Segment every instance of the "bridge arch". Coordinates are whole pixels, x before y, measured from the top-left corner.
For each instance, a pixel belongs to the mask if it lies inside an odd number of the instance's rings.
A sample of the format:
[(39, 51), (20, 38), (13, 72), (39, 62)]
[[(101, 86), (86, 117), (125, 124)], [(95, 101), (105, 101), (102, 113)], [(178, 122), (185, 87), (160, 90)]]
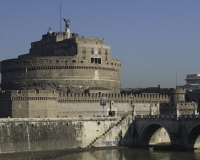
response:
[(164, 144), (171, 144), (171, 137), (169, 128), (164, 124), (159, 122), (150, 122), (143, 126), (140, 132), (139, 139), (139, 144), (142, 145), (149, 146), (147, 145)]
[(187, 141), (186, 139), (186, 145), (184, 145), (188, 148), (200, 148), (200, 123), (198, 122), (194, 124), (188, 129), (186, 137)]

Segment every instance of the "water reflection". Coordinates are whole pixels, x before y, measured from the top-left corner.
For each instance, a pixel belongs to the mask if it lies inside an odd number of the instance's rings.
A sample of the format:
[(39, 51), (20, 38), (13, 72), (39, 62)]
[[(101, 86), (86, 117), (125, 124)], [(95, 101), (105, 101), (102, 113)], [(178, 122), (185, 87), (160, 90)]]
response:
[(154, 152), (149, 150), (141, 149), (118, 149), (120, 150), (114, 149), (116, 150), (103, 150), (91, 152), (80, 153), (79, 158), (78, 155), (67, 155), (63, 157), (58, 158), (58, 160), (70, 159), (77, 160), (89, 160), (87, 159), (96, 160), (109, 160), (113, 159), (122, 160), (128, 160), (132, 159), (137, 160), (158, 160), (156, 159), (163, 160), (186, 160), (190, 159), (191, 160), (200, 159), (200, 153), (184, 152)]
[(17, 160), (23, 160), (27, 159), (32, 160), (43, 160), (47, 159), (48, 160), (52, 159), (59, 160), (109, 160), (113, 159), (120, 160), (133, 160), (131, 159), (138, 160), (158, 160), (156, 159), (163, 160), (189, 160), (187, 159), (194, 160), (199, 160), (200, 158), (200, 150), (196, 150), (195, 152), (156, 152), (146, 149), (126, 148), (122, 148), (124, 149), (112, 149), (102, 150), (92, 149), (89, 151), (85, 151), (84, 149), (76, 151), (57, 152), (59, 151), (47, 153), (43, 152), (31, 153), (22, 155), (18, 154), (12, 154), (0, 155), (0, 159)]

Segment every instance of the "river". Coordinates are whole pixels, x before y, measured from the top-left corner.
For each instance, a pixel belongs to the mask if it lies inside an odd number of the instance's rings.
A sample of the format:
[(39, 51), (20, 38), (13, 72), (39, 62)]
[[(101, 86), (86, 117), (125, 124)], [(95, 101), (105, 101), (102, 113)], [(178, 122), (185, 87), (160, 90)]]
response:
[(116, 160), (168, 160), (200, 160), (200, 150), (191, 151), (183, 152), (158, 151), (153, 151), (150, 149), (144, 149), (130, 148), (121, 147), (117, 148), (109, 148), (111, 149), (105, 148), (99, 148), (83, 149), (61, 150), (51, 151), (31, 152), (22, 153), (4, 154), (0, 154), (0, 159), (3, 160), (48, 160), (52, 159), (59, 160)]

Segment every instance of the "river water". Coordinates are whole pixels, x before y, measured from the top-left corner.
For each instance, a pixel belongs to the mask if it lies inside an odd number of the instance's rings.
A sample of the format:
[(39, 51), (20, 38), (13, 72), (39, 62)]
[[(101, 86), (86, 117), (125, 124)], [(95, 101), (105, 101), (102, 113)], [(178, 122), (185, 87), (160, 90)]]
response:
[(72, 150), (68, 151), (68, 150), (44, 152), (23, 153), (7, 154), (0, 154), (0, 159), (5, 160), (48, 160), (52, 159), (59, 160), (200, 160), (200, 150), (191, 151), (183, 152), (158, 151), (153, 151), (150, 149), (125, 148), (111, 149), (100, 149), (94, 148), (96, 149), (82, 149)]

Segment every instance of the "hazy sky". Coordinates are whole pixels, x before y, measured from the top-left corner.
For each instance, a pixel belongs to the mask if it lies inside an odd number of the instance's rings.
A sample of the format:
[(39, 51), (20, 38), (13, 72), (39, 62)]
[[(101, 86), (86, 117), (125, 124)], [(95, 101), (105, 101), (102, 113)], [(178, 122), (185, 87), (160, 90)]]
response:
[[(178, 85), (185, 84), (185, 78), (187, 74), (196, 73), (200, 73), (200, 0), (62, 0), (62, 18), (70, 19), (70, 28), (71, 32), (77, 33), (81, 36), (97, 38), (104, 38), (106, 44), (111, 46), (111, 57), (122, 60), (121, 82), (123, 87), (156, 87), (159, 83), (162, 87), (175, 87), (176, 81), (176, 71), (178, 79)], [(0, 0), (0, 61), (12, 58), (16, 58), (19, 54), (29, 53), (30, 43), (41, 39), (41, 36), (47, 32), (49, 27), (54, 31), (59, 31), (60, 27), (60, 20), (59, 16), (60, 12), (59, 0)], [(62, 29), (64, 32), (64, 22), (62, 22)]]

